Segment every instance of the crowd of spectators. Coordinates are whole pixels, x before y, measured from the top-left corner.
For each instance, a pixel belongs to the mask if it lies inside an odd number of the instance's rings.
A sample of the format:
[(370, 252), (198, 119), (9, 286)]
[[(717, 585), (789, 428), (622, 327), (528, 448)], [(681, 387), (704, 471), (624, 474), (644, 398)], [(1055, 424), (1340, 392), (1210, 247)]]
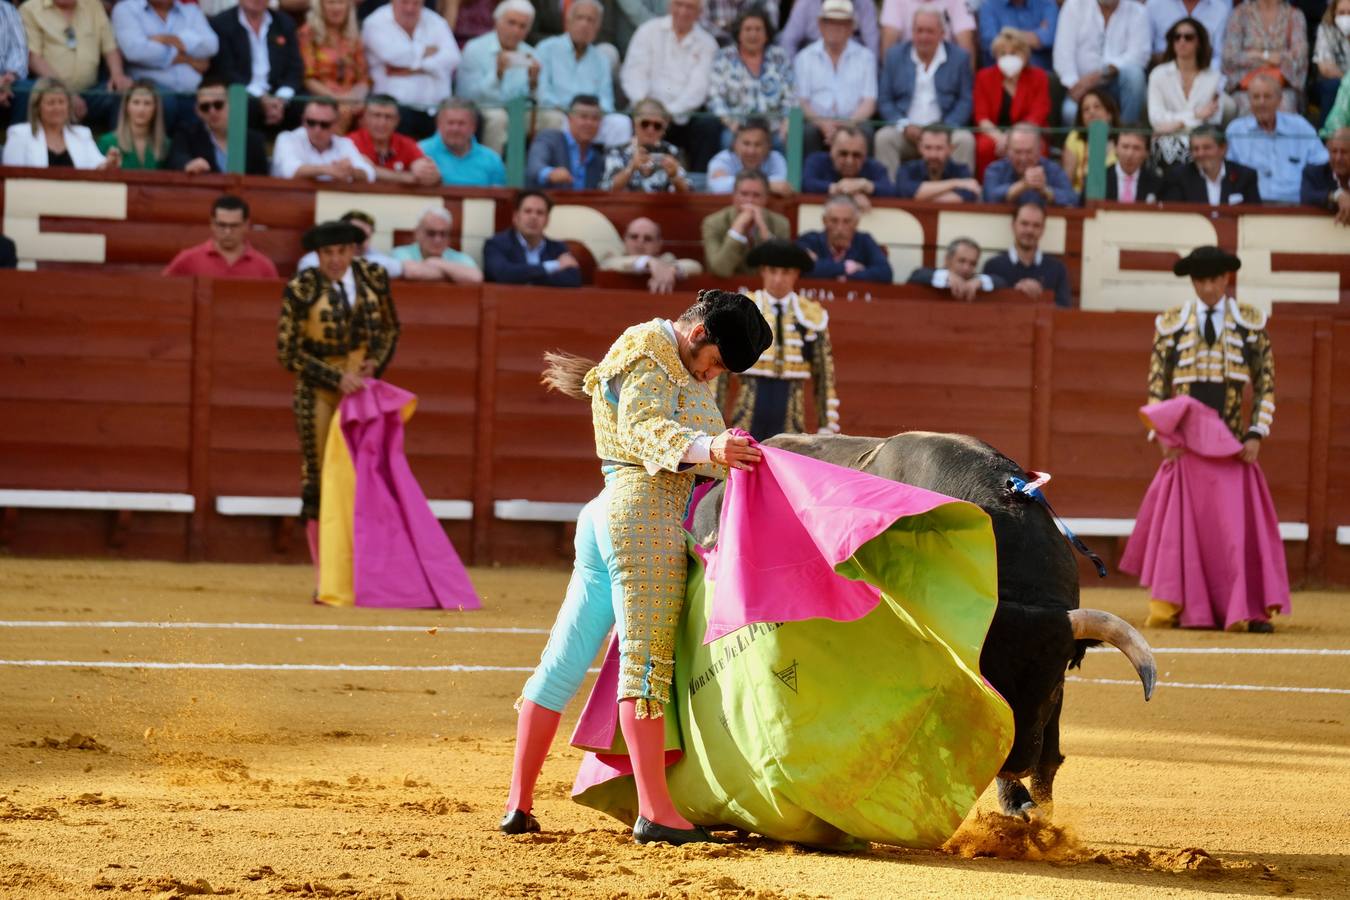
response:
[[(1146, 137), (1145, 181), (1164, 181), (1139, 199), (1179, 197), (1196, 160), (1191, 137), (1202, 125), (1223, 128), (1230, 162), (1257, 170), (1260, 193), (1242, 192), (1243, 202), (1299, 202), (1302, 168), (1327, 162), (1312, 121), (1328, 139), (1350, 119), (1350, 0), (883, 0), (635, 0), (617, 5), (596, 0), (284, 0), (22, 0), (0, 0), (0, 103), (11, 110), (4, 158), (8, 164), (222, 171), (226, 160), (229, 85), (243, 85), (249, 98), (246, 172), (328, 180), (433, 184), (433, 165), (443, 185), (504, 185), (510, 102), (527, 103), (528, 185), (543, 189), (730, 193), (736, 173), (751, 167), (765, 174), (775, 195), (789, 192), (785, 151), (791, 110), (803, 113), (804, 190), (848, 194), (866, 213), (869, 197), (933, 195), (928, 183), (976, 178), (981, 188), (937, 191), (945, 200), (1017, 200), (1028, 188), (1057, 204), (1079, 203), (1086, 185), (1088, 125), (1103, 120), (1113, 128), (1106, 162), (1119, 181), (1116, 135), (1138, 128)], [(944, 177), (921, 148), (928, 126), (945, 128), (952, 174)], [(1025, 148), (1032, 128), (1039, 130), (1039, 153)], [(866, 151), (860, 166), (849, 161), (860, 139)]]
[[(395, 257), (416, 278), (570, 284), (579, 276), (575, 258), (542, 236), (556, 191), (727, 194), (732, 204), (703, 223), (705, 265), (719, 277), (742, 273), (750, 246), (789, 229), (765, 204), (791, 192), (786, 151), (792, 110), (803, 115), (801, 190), (828, 196), (822, 231), (801, 237), (823, 277), (879, 277), (886, 257), (858, 226), (876, 198), (1069, 206), (1082, 203), (1087, 189), (1090, 125), (1109, 125), (1105, 196), (1118, 202), (1282, 203), (1318, 205), (1347, 223), (1345, 147), (1350, 126), (1350, 0), (721, 0), (287, 0), (0, 0), (0, 105), (11, 110), (2, 159), (6, 165), (177, 170), (192, 174), (227, 170), (231, 85), (242, 86), (248, 99), (245, 172), (319, 181), (458, 186), (505, 186), (504, 153), (523, 152), (526, 182), (511, 232), (489, 241), (482, 274), (440, 241), (451, 232), (437, 212), (417, 223), (417, 240)], [(688, 264), (641, 243), (661, 242), (658, 222), (625, 236), (624, 271), (645, 273), (662, 290), (690, 274)], [(987, 288), (968, 267), (969, 242), (949, 248), (947, 266), (931, 274), (958, 292)], [(509, 104), (525, 103), (527, 144), (509, 141)], [(1037, 265), (1033, 253), (1008, 256), (1016, 276)]]

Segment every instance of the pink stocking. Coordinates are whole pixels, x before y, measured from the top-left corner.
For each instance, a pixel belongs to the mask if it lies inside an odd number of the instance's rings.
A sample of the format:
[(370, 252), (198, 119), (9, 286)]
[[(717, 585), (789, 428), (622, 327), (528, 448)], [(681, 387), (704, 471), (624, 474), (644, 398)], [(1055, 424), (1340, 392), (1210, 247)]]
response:
[(519, 712), (513, 773), (506, 811), (510, 813), (518, 809), (529, 814), (532, 810), (535, 785), (560, 722), (562, 715), (523, 698)]
[(638, 718), (636, 714), (636, 699), (625, 699), (619, 702), (619, 717), (620, 725), (633, 767), (637, 789), (640, 815), (652, 822), (674, 828), (687, 829), (694, 826), (677, 811), (669, 794), (665, 774), (665, 718)]

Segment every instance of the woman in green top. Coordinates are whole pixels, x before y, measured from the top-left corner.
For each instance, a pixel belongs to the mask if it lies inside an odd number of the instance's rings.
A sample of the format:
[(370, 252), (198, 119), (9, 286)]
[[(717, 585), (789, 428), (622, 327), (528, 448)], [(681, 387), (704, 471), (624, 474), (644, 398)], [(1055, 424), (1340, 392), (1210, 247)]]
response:
[(103, 135), (98, 141), (99, 149), (105, 153), (114, 145), (121, 150), (123, 169), (146, 170), (159, 168), (167, 157), (163, 103), (152, 82), (141, 80), (136, 82), (123, 96), (116, 130)]

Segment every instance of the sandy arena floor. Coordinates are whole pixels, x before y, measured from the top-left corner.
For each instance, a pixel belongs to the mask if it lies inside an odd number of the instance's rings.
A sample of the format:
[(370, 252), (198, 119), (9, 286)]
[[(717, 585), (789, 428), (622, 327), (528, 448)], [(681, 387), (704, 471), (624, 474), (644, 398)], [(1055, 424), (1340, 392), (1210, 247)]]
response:
[[(1215, 895), (1350, 896), (1350, 594), (1299, 594), (1295, 617), (1273, 636), (1154, 632), (1163, 684), (1147, 706), (1123, 656), (1093, 653), (1068, 695), (1064, 741), (1069, 758), (1057, 782), (1056, 825), (1029, 833), (973, 817), (950, 852), (915, 852), (876, 847), (866, 854), (832, 855), (753, 839), (705, 849), (634, 847), (622, 825), (567, 799), (579, 754), (559, 743), (544, 772), (537, 811), (549, 833), (512, 839), (496, 832), (511, 762), (514, 697), (542, 645), (567, 575), (561, 571), (475, 570), (488, 609), (472, 614), (326, 609), (309, 606), (306, 568), (0, 560), (0, 896), (12, 898), (220, 894), (313, 897), (781, 897)], [(1095, 590), (1084, 601), (1141, 621), (1144, 597), (1139, 591)], [(95, 625), (105, 623), (271, 623), (263, 628), (162, 628)], [(425, 666), (487, 666), (481, 671), (428, 671)], [(285, 625), (335, 625), (350, 630), (298, 630)], [(960, 850), (1021, 858), (963, 858)]]

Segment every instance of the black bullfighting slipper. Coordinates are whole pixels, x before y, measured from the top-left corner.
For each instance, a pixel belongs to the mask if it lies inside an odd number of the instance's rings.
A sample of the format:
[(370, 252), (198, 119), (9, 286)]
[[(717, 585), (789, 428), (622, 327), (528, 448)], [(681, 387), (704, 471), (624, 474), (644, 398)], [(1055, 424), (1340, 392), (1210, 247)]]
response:
[(666, 843), (676, 846), (692, 843), (724, 843), (721, 839), (714, 836), (701, 826), (696, 826), (690, 829), (679, 829), (652, 822), (643, 817), (639, 816), (633, 828), (633, 837), (637, 844)]
[(1251, 633), (1273, 633), (1275, 630), (1273, 624), (1268, 621), (1252, 620), (1247, 623), (1247, 631)]
[(499, 824), (500, 831), (506, 834), (515, 835), (529, 833), (540, 832), (541, 828), (537, 819), (530, 813), (518, 809), (506, 814)]

